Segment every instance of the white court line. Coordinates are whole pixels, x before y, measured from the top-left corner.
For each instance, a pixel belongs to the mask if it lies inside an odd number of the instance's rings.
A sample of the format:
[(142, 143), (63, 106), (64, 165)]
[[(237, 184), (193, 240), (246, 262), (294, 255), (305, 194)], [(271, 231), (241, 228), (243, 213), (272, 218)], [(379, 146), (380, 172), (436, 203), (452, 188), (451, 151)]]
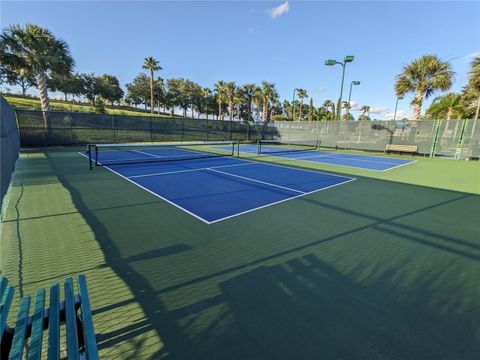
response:
[(180, 170), (164, 172), (153, 173), (140, 175), (129, 176), (130, 179), (135, 178), (154, 176), (164, 175), (168, 174), (172, 174), (190, 172), (198, 171), (202, 170), (215, 169), (219, 168), (232, 167), (248, 165), (252, 165), (252, 163), (243, 163), (239, 164), (221, 165), (219, 166), (190, 169)]
[(208, 168), (207, 170), (224, 174), (230, 176), (240, 178), (246, 180), (263, 184), (271, 186), (280, 188), (294, 192), (296, 192), (302, 194), (306, 194), (306, 192), (283, 186), (255, 179), (234, 174), (229, 173), (217, 170), (212, 168)]
[(417, 160), (411, 160), (407, 163), (401, 164), (397, 166), (395, 166), (381, 171), (384, 172), (389, 171), (396, 168), (411, 164), (417, 162)]
[(144, 190), (153, 195), (161, 199), (179, 209), (184, 211), (185, 212), (198, 219), (207, 224), (211, 223), (205, 219), (186, 209), (180, 206), (174, 202), (145, 187), (130, 179), (119, 173), (107, 166), (102, 166), (114, 173), (128, 181)]
[(138, 150), (132, 150), (132, 152), (136, 152), (146, 155), (157, 158), (163, 158), (163, 156), (153, 154)]
[(229, 219), (248, 213), (275, 205), (288, 201), (295, 199), (315, 193), (321, 191), (351, 182), (357, 180), (354, 178), (350, 178), (350, 179), (342, 182), (308, 192), (291, 197), (275, 202), (271, 203), (258, 207), (241, 212), (231, 215), (215, 220), (209, 222), (209, 224), (217, 223), (218, 222)]
[[(304, 169), (281, 165), (259, 162), (248, 160), (242, 160), (247, 161), (253, 164), (271, 166), (279, 167), (293, 170), (309, 172), (319, 174), (323, 174), (340, 178), (344, 178), (348, 180), (322, 188), (317, 189), (310, 192), (307, 192), (275, 202), (264, 205), (231, 215), (211, 221), (209, 221), (203, 218), (160, 195), (146, 188), (132, 180), (119, 173), (107, 166), (102, 166), (115, 174), (146, 191), (154, 196), (163, 200), (173, 206), (183, 211), (206, 224), (210, 225), (221, 221), (229, 219), (251, 212), (275, 205), (298, 198), (321, 191), (325, 190), (357, 180), (356, 178), (335, 175), (324, 172)], [(84, 153), (79, 152), (80, 155), (89, 158)]]
[[(396, 165), (397, 163), (385, 161), (370, 160), (366, 159), (361, 159), (355, 158), (345, 154), (341, 154), (333, 153), (334, 154), (318, 155), (313, 155), (304, 157), (300, 157), (294, 158), (301, 160), (310, 158), (323, 157), (331, 157), (335, 159), (344, 159), (362, 162), (368, 162), (384, 164), (392, 165)], [(397, 160), (408, 161), (406, 164), (410, 163), (410, 161), (401, 159)], [(364, 156), (362, 155), (356, 155), (359, 156)], [(403, 165), (405, 164), (400, 164)]]
[[(371, 171), (375, 171), (382, 172), (388, 171), (399, 166), (391, 167), (390, 168), (381, 170), (382, 169), (372, 169), (360, 166), (354, 165), (333, 164), (328, 163), (319, 161), (319, 163), (320, 163), (331, 166), (336, 166), (354, 168)], [(299, 160), (303, 160), (303, 159), (296, 158), (292, 158), (280, 157), (283, 159), (292, 161)], [(414, 160), (414, 161), (400, 165), (401, 166), (408, 165), (414, 162), (416, 162), (416, 160)], [(325, 173), (333, 176), (344, 177), (346, 177), (342, 175), (337, 175), (333, 174)], [(288, 168), (290, 166), (284, 166)], [(306, 161), (308, 161), (309, 160), (304, 160)], [(336, 159), (338, 158), (333, 158)]]

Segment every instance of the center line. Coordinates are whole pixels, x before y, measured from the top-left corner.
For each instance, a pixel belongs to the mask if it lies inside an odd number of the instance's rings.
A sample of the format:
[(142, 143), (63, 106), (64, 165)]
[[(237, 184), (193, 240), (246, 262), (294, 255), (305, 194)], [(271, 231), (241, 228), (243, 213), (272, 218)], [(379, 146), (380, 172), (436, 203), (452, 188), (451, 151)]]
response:
[(243, 179), (254, 182), (260, 183), (274, 187), (282, 188), (283, 189), (302, 194), (306, 194), (306, 192), (305, 192), (291, 188), (267, 182), (246, 177), (217, 170), (213, 168), (208, 168), (205, 170), (209, 170), (211, 171), (220, 173), (234, 177), (242, 178)]
[(128, 178), (136, 178), (154, 176), (162, 175), (171, 174), (181, 173), (198, 171), (214, 169), (219, 168), (232, 167), (250, 165), (254, 164), (252, 163), (241, 163), (239, 164), (235, 164), (223, 165), (212, 167), (197, 168), (191, 169), (179, 170), (164, 172), (152, 173), (148, 174), (138, 175), (129, 176)]
[(163, 158), (163, 156), (153, 154), (138, 150), (132, 150), (133, 152), (137, 152), (142, 154), (147, 155), (151, 157), (159, 158)]

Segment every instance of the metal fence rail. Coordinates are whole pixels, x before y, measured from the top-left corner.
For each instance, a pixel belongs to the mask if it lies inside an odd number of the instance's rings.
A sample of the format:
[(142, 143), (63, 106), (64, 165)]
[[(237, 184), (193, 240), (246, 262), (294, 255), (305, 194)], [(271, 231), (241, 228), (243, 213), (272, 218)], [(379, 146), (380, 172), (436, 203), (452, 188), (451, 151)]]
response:
[(15, 168), (15, 164), (19, 154), (20, 144), (18, 131), (15, 117), (15, 113), (6, 100), (2, 97), (0, 97), (0, 210), (0, 221), (3, 217), (4, 201), (11, 181), (11, 177)]

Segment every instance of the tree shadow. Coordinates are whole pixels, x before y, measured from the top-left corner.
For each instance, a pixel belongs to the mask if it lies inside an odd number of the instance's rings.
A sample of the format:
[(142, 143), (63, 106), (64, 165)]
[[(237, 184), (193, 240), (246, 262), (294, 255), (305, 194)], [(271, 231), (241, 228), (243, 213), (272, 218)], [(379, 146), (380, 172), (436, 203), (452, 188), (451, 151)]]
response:
[[(451, 359), (455, 358), (474, 359), (480, 349), (480, 337), (477, 332), (480, 313), (478, 308), (470, 308), (457, 299), (437, 298), (441, 273), (448, 272), (449, 268), (440, 269), (438, 273), (430, 273), (411, 280), (409, 288), (401, 284), (401, 268), (392, 268), (387, 271), (374, 270), (375, 280), (369, 283), (356, 278), (356, 273), (361, 273), (367, 264), (359, 264), (349, 273), (342, 273), (317, 256), (311, 254), (272, 266), (262, 266), (220, 284), (224, 298), (234, 316), (233, 326), (235, 330), (237, 343), (251, 359)], [(201, 344), (209, 343), (207, 353), (223, 345), (224, 339), (202, 333)], [(242, 354), (232, 354), (231, 359), (243, 359)]]

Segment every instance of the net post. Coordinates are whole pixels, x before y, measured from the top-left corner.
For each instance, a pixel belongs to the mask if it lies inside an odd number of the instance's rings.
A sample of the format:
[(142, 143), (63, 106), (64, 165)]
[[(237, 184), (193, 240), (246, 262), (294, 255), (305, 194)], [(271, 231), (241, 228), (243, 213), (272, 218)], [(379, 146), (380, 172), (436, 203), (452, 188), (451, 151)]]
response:
[(237, 154), (237, 158), (241, 157), (240, 156), (240, 148), (239, 150), (240, 143), (238, 139), (237, 139), (234, 146), (236, 145)]
[(316, 141), (315, 149), (318, 150), (320, 149), (320, 141), (318, 138)]
[(261, 152), (261, 140), (259, 139), (257, 139), (257, 154), (258, 156)]

